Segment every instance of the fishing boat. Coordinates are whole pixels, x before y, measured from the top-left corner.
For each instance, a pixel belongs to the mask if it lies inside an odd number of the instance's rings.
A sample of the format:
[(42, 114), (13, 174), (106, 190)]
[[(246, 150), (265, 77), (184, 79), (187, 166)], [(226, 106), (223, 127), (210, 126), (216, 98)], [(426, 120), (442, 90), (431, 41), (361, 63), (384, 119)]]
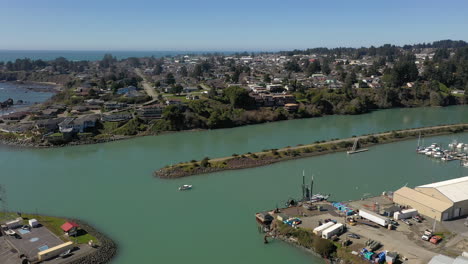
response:
[(179, 187), (179, 191), (191, 190), (192, 189), (192, 185), (183, 185)]
[(311, 196), (310, 200), (311, 202), (315, 202), (327, 200), (330, 196), (330, 194), (322, 195), (324, 194), (315, 194)]
[(461, 143), (457, 144), (456, 148), (457, 146), (457, 149), (463, 149), (463, 148), (465, 144), (464, 143)]

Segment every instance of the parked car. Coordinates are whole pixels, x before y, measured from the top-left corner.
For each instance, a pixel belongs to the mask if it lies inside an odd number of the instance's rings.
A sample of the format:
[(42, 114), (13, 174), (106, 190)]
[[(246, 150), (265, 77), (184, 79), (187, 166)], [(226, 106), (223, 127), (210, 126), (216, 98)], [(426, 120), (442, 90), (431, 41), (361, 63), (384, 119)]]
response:
[(412, 218), (415, 222), (420, 223), (422, 222), (420, 218), (417, 216), (413, 216)]
[(429, 241), (434, 244), (438, 244), (442, 239), (442, 237), (436, 235), (436, 236), (431, 237)]
[(431, 237), (433, 234), (432, 230), (428, 229), (427, 228), (424, 232), (424, 235)]
[(425, 234), (420, 238), (425, 241), (429, 241), (431, 237), (432, 236), (429, 236)]
[(69, 257), (72, 253), (71, 254), (71, 249), (68, 249), (68, 250), (60, 254), (59, 257), (64, 258), (65, 258)]
[(397, 226), (400, 224), (398, 222), (394, 220), (390, 220), (390, 224), (395, 225), (393, 226)]
[(24, 230), (30, 230), (30, 226), (28, 225), (23, 225), (22, 228)]
[(358, 239), (360, 239), (360, 236), (354, 233), (349, 233), (347, 236), (351, 238)]

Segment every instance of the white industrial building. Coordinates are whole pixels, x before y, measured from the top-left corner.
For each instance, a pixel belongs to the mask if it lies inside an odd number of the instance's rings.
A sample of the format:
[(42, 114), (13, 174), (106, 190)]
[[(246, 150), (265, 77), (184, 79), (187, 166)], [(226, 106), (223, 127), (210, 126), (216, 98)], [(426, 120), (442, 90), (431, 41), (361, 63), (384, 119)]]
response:
[(401, 188), (394, 193), (393, 201), (397, 204), (407, 206), (417, 209), (420, 214), (439, 220), (448, 220), (468, 215), (468, 176), (419, 186), (418, 186), (413, 189), (406, 187)]

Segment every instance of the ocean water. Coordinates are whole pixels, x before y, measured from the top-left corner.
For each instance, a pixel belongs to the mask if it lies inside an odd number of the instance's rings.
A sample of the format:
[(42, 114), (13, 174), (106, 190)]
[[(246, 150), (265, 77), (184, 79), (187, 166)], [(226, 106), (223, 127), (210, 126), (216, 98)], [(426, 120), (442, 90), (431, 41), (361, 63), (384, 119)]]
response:
[[(182, 263), (205, 264), (216, 263), (321, 264), (326, 262), (277, 240), (265, 245), (256, 227), (255, 213), (282, 205), (288, 198), (299, 196), (303, 170), (309, 176), (314, 174), (314, 187), (317, 192), (331, 193), (333, 200), (341, 201), (361, 198), (364, 193), (376, 195), (389, 190), (395, 190), (406, 184), (413, 186), (468, 175), (468, 169), (460, 166), (458, 162), (444, 163), (415, 153), (417, 139), (370, 147), (370, 151), (348, 156), (344, 152), (289, 161), (251, 169), (235, 170), (171, 180), (156, 179), (152, 175), (153, 171), (166, 165), (206, 157), (219, 157), (251, 151), (310, 143), (316, 141), (391, 130), (449, 123), (468, 122), (468, 105), (442, 108), (389, 109), (356, 116), (335, 116), (279, 122), (225, 129), (174, 133), (101, 144), (49, 149), (29, 149), (0, 146), (0, 182), (6, 189), (5, 207), (14, 212), (36, 212), (50, 215), (76, 217), (88, 222), (115, 240), (119, 247), (118, 255), (111, 263), (116, 264), (141, 263)], [(437, 142), (445, 146), (455, 138), (460, 142), (468, 142), (468, 132), (424, 139), (426, 143)], [(177, 188), (183, 184), (193, 184), (194, 190), (180, 193)]]
[[(124, 59), (130, 57), (148, 57), (153, 56), (158, 58), (160, 57), (180, 55), (199, 54), (214, 53), (216, 52), (204, 51), (43, 51), (21, 50), (0, 50), (0, 62), (14, 61), (17, 59), (29, 58), (35, 60), (41, 59), (44, 60), (53, 60), (59, 57), (63, 57), (69, 60), (77, 61), (84, 60), (94, 61), (102, 59), (105, 54), (110, 53), (118, 59)], [(236, 53), (232, 51), (218, 51), (215, 53), (231, 54)]]
[[(50, 86), (39, 84), (20, 84), (9, 82), (0, 82), (0, 102), (3, 102), (10, 98), (13, 99), (15, 105), (7, 109), (0, 109), (0, 115), (11, 113), (23, 108), (46, 101), (55, 94), (49, 90)], [(21, 104), (16, 104), (18, 100), (22, 100), (24, 102)]]

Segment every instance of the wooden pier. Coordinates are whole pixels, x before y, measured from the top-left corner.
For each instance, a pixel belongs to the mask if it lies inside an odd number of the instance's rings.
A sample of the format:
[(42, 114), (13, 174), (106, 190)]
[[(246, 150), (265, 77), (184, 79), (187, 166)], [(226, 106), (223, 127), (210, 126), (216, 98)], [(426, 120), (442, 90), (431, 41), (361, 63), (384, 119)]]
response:
[(370, 149), (359, 149), (357, 150), (353, 150), (347, 151), (347, 154), (353, 154), (367, 151)]

